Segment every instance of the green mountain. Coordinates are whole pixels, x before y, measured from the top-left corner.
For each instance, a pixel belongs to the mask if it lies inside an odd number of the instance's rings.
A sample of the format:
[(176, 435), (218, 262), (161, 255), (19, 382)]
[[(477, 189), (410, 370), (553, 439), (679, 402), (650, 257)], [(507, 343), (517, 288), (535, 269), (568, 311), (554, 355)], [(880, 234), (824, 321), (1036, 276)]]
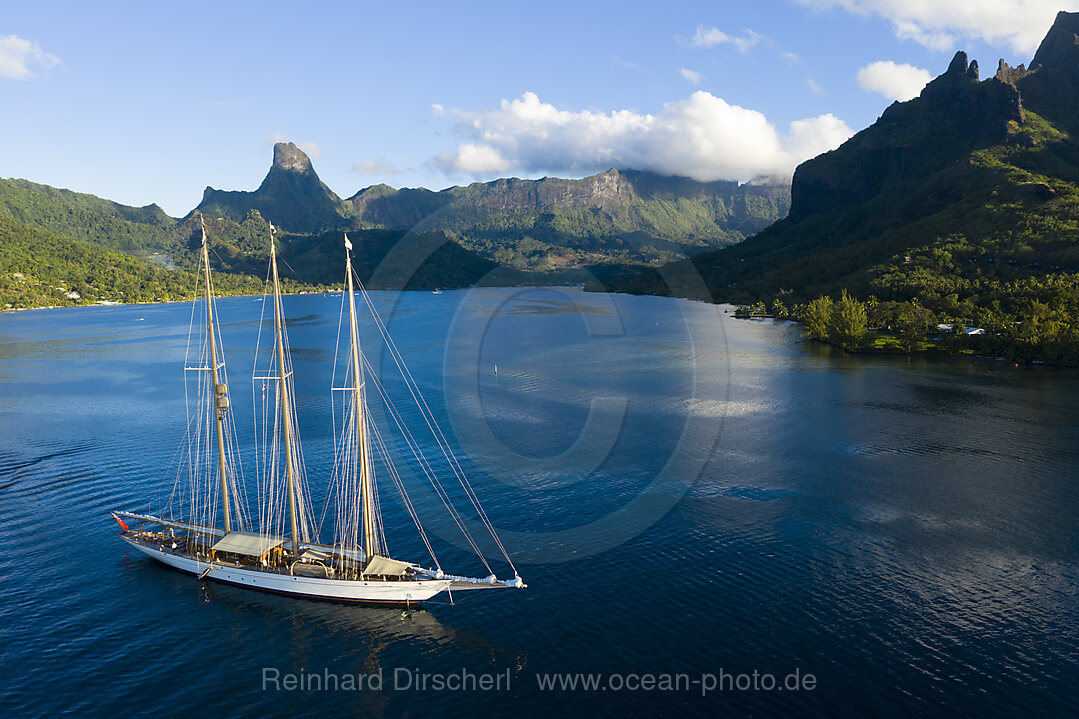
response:
[(423, 189), (396, 190), (384, 185), (370, 186), (350, 198), (356, 220), (365, 226), (444, 231), (463, 246), (506, 265), (522, 270), (547, 272), (601, 265), (648, 265), (736, 243), (786, 214), (790, 202), (787, 185), (739, 185), (733, 182), (697, 182), (686, 178), (661, 176), (646, 172), (612, 170), (578, 180), (547, 178), (536, 180), (504, 179), (434, 192)]
[(318, 177), (309, 158), (292, 143), (275, 144), (273, 165), (260, 187), (254, 192), (207, 190), (197, 210), (210, 217), (222, 217), (241, 223), (252, 209), (290, 232), (313, 235), (333, 230), (384, 229), (417, 233), (442, 232), (466, 249), (507, 266), (524, 271), (556, 273), (596, 266), (639, 266), (661, 262), (736, 243), (785, 215), (789, 206), (788, 186), (696, 181), (641, 172), (612, 170), (579, 180), (545, 178), (538, 180), (504, 179), (434, 192), (423, 188), (397, 190), (386, 185), (371, 186), (342, 201)]
[[(362, 282), (372, 289), (404, 289), (409, 290), (464, 287), (478, 284), (495, 285), (517, 284), (525, 281), (522, 275), (465, 249), (441, 232), (414, 233), (407, 230), (350, 230), (349, 237), (353, 245), (354, 260), (353, 265)], [(280, 255), (287, 269), (285, 275), (299, 282), (317, 285), (341, 285), (344, 279), (343, 258), (343, 237), (338, 230), (311, 236), (281, 236), (285, 248)]]
[[(278, 226), (283, 275), (296, 288), (338, 284), (341, 232), (351, 232), (361, 277), (379, 287), (433, 288), (469, 285), (568, 282), (613, 274), (735, 243), (786, 214), (790, 202), (787, 186), (695, 181), (640, 172), (612, 170), (579, 180), (548, 178), (532, 180), (506, 179), (437, 191), (373, 186), (343, 201), (319, 179), (308, 156), (292, 143), (275, 144), (272, 166), (259, 188), (252, 192), (206, 189), (200, 206), (183, 218), (171, 218), (155, 205), (135, 208), (91, 196), (16, 179), (0, 181), (0, 217), (18, 222), (2, 242), (14, 243), (18, 228), (29, 228), (123, 252), (157, 266), (189, 273), (197, 269), (201, 234), (198, 217), (204, 217), (214, 245), (210, 260), (217, 272), (234, 277), (235, 291), (250, 291), (256, 279), (264, 277), (268, 253), (267, 218)], [(103, 285), (84, 297), (111, 298), (118, 295)], [(54, 241), (42, 245), (57, 251)]]
[(242, 223), (252, 209), (281, 227), (296, 233), (310, 234), (332, 229), (347, 228), (350, 208), (319, 179), (308, 156), (293, 143), (277, 143), (274, 147), (273, 161), (270, 170), (257, 190), (252, 192), (216, 190), (210, 187), (205, 188), (203, 199), (196, 210), (209, 217), (220, 216)]
[[(7, 221), (0, 233), (0, 306), (21, 307), (92, 303), (96, 301), (151, 301), (156, 297), (176, 299), (193, 286), (192, 274), (198, 267), (202, 235), (196, 211), (181, 219), (170, 218), (156, 204), (137, 209), (96, 197), (20, 180), (0, 180), (0, 221)], [(442, 233), (375, 230), (352, 230), (355, 264), (361, 279), (373, 286), (416, 289), (470, 285), (482, 281), (490, 283), (520, 283), (525, 279), (515, 271), (496, 271), (496, 264), (460, 247)], [(211, 208), (213, 214), (205, 217), (212, 244), (211, 263), (218, 275), (216, 283), (221, 292), (258, 293), (269, 259), (268, 224), (257, 209), (247, 209), (238, 221)], [(287, 292), (341, 283), (341, 230), (312, 235), (284, 232), (277, 234), (282, 262), (281, 273)], [(288, 168), (279, 151), (277, 167), (263, 187), (289, 186)], [(115, 267), (111, 272), (96, 271), (106, 264)], [(160, 274), (161, 268), (176, 272)]]
[(1028, 68), (1010, 68), (1001, 60), (995, 77), (980, 82), (978, 65), (960, 51), (945, 73), (928, 84), (917, 99), (891, 105), (874, 124), (834, 150), (801, 164), (793, 177), (790, 216), (738, 245), (608, 284), (614, 290), (690, 294), (718, 301), (783, 303), (788, 306), (846, 288), (857, 297), (915, 304), (932, 312), (939, 321), (957, 320), (1013, 334), (1040, 325), (1057, 339), (1079, 331), (1079, 20), (1079, 13), (1061, 13)]
[(155, 204), (137, 208), (123, 205), (91, 195), (46, 186), (19, 179), (0, 179), (0, 217), (5, 217), (61, 235), (96, 243), (114, 249), (131, 253), (165, 247), (177, 223)]
[[(498, 271), (497, 264), (463, 248), (442, 233), (360, 229), (348, 231), (353, 247), (353, 264), (361, 281), (374, 288), (407, 289), (425, 289), (467, 286), (479, 282), (501, 284), (523, 282), (520, 272)], [(204, 216), (208, 235), (212, 238), (211, 265), (219, 276), (265, 278), (269, 260), (269, 224), (257, 209), (250, 209), (241, 221), (219, 216)], [(294, 289), (341, 285), (343, 281), (343, 230), (334, 230), (313, 234), (301, 234), (280, 229), (275, 237), (278, 247), (280, 276)], [(188, 270), (196, 270), (201, 246), (201, 229), (197, 212), (177, 222), (174, 241), (168, 251), (179, 267)]]
[(70, 305), (102, 300), (130, 302), (180, 299), (193, 287), (193, 274), (162, 269), (120, 252), (109, 250), (96, 243), (75, 239), (32, 226), (6, 216), (0, 216), (0, 307), (5, 309)]

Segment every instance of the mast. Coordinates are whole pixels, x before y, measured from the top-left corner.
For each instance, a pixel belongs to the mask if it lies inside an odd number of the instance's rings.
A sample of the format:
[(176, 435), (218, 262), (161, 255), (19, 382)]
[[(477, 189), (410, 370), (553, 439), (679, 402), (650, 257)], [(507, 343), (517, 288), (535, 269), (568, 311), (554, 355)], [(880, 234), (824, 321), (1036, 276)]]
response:
[(204, 267), (207, 313), (207, 330), (209, 345), (211, 378), (212, 376), (211, 400), (214, 408), (218, 454), (224, 529), (226, 535), (231, 531), (230, 516), (230, 507), (226, 469), (226, 459), (223, 424), (224, 416), (228, 406), (227, 387), (219, 382), (211, 284), (208, 253), (208, 245), (204, 221), (200, 213), (200, 223), (202, 227), (202, 258)]
[(355, 421), (359, 454), (358, 458), (360, 477), (364, 559), (368, 560), (375, 552), (375, 537), (373, 499), (365, 408), (364, 403), (364, 386), (362, 370), (360, 362), (359, 338), (356, 317), (350, 251), (352, 246), (345, 233), (347, 291), (349, 300), (351, 353), (350, 357), (352, 366)]
[(284, 446), (286, 459), (286, 472), (288, 490), (293, 559), (299, 558), (296, 502), (295, 473), (293, 462), (291, 417), (285, 365), (285, 354), (283, 340), (283, 325), (277, 264), (273, 237), (275, 230), (271, 222), (271, 260), (274, 296), (274, 312), (280, 399), (282, 409)]

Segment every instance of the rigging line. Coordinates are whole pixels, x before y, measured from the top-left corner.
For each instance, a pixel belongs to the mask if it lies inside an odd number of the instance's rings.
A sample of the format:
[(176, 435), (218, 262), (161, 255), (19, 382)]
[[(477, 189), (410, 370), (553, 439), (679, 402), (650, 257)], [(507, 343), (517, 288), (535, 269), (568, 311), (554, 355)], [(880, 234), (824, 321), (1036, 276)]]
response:
[[(314, 520), (310, 500), (310, 494), (298, 424), (297, 410), (295, 400), (295, 383), (286, 386), (289, 403), (289, 419), (291, 423), (292, 433), (296, 441), (292, 443), (292, 456), (294, 463), (294, 488), (298, 518), (300, 541), (310, 541), (310, 530)], [(285, 366), (280, 368), (281, 377), (287, 377), (293, 370), (288, 337), (283, 316), (283, 302), (281, 308), (281, 343)]]
[(400, 477), (390, 458), (390, 454), (383, 440), (381, 433), (376, 426), (372, 425), (373, 435), (376, 441), (376, 447), (402, 499), (404, 504), (418, 531), (429, 553), (437, 568), (442, 570), (437, 557), (415, 509)]
[[(421, 413), (458, 480), (462, 482), (463, 487), (474, 505), (478, 505), (478, 498), (467, 484), (467, 479), (457, 459), (421, 393), (418, 386), (385, 327), (376, 315), (376, 322), (380, 325), (379, 329), (409, 390), (420, 409)], [(369, 307), (374, 315), (374, 309), (362, 285), (361, 289)], [(476, 506), (477, 511), (484, 520), (486, 516), (481, 506)], [(485, 526), (491, 531), (489, 520), (484, 522)]]
[(401, 433), (414, 457), (438, 496), (473, 551), (488, 570), (492, 571), (484, 555), (476, 543), (445, 489), (442, 485), (429, 461), (423, 453), (400, 413), (393, 404), (377, 377), (372, 371), (372, 380), (388, 411)]
[(230, 463), (233, 470), (231, 479), (233, 496), (236, 500), (237, 510), (244, 525), (241, 529), (246, 528), (250, 514), (249, 500), (246, 477), (244, 473), (239, 448), (238, 432), (233, 411), (230, 404), (230, 410), (228, 416), (228, 452)]
[(468, 543), (488, 571), (492, 571), (485, 557), (468, 530), (446, 491), (438, 480), (427, 458), (419, 448), (419, 444), (414, 438), (375, 374), (368, 360), (364, 357), (365, 366), (371, 370), (371, 378), (388, 411), (427, 478)]
[(516, 568), (463, 471), (424, 398), (388, 332), (375, 310), (365, 287), (360, 283), (359, 288), (386, 344), (414, 400), (419, 405), (424, 418), (454, 473), (488, 532), (489, 532), (497, 547), (512, 569), (517, 574)]
[[(332, 471), (330, 480), (326, 491), (326, 495), (323, 504), (323, 510), (316, 527), (316, 536), (321, 536), (322, 531), (330, 504), (329, 500), (334, 490), (334, 483), (337, 481), (336, 476)], [(336, 469), (336, 463), (335, 465), (334, 472)]]
[[(171, 493), (165, 507), (171, 506), (175, 497), (182, 506), (183, 500), (182, 489), (180, 489), (180, 485), (183, 478), (184, 460), (183, 460), (185, 445), (190, 449), (192, 424), (194, 420), (191, 415), (190, 411), (188, 411), (188, 418), (185, 430), (183, 442), (177, 448), (169, 465), (170, 469), (175, 465), (175, 476)], [(187, 399), (187, 384), (185, 381), (185, 399)], [(176, 494), (179, 489), (181, 496), (177, 498)], [(177, 462), (177, 457), (181, 458)]]
[[(261, 335), (265, 325), (266, 305), (266, 288), (269, 282), (270, 268), (267, 264), (267, 276), (264, 280), (264, 289), (261, 301), (260, 311), (252, 375), (253, 395), (252, 409), (255, 431), (256, 453), (256, 486), (258, 490), (256, 501), (259, 512), (260, 527), (265, 528), (264, 521), (268, 522), (269, 518), (263, 510), (263, 505), (268, 488), (264, 492), (263, 485), (266, 480), (269, 469), (267, 462), (266, 451), (267, 447), (266, 436), (267, 423), (265, 419), (267, 410), (265, 389), (268, 385), (264, 382), (261, 394), (263, 415), (263, 423), (258, 422), (258, 409), (255, 399), (255, 378), (259, 365), (259, 351), (261, 347)], [(260, 446), (258, 428), (262, 427), (262, 441)], [(261, 445), (261, 464), (259, 451)]]
[[(293, 444), (294, 458), (295, 484), (297, 504), (297, 511), (299, 515), (301, 541), (311, 541), (311, 529), (314, 522), (313, 511), (311, 504), (310, 491), (302, 447), (298, 427), (298, 417), (295, 398), (295, 385), (289, 385), (289, 410), (292, 423), (292, 433), (295, 440)], [(291, 359), (287, 358), (290, 373), (292, 368)]]
[[(265, 390), (268, 386), (269, 380), (265, 380), (260, 395), (261, 400), (262, 420), (259, 421), (257, 408), (253, 407), (255, 426), (262, 431), (256, 431), (256, 441), (259, 445), (255, 455), (260, 459), (259, 463), (260, 472), (257, 484), (259, 491), (258, 504), (261, 532), (267, 536), (281, 534), (275, 520), (275, 494), (277, 443), (277, 411), (278, 393), (274, 390), (273, 395), (275, 404), (272, 434), (269, 413), (268, 397)], [(266, 311), (270, 271), (268, 262), (260, 308), (260, 313), (252, 380), (253, 384), (257, 381), (255, 373), (260, 366), (258, 356), (262, 346), (261, 336), (266, 323)], [(265, 374), (271, 375), (273, 364), (273, 354), (271, 349), (270, 369)]]
[[(344, 490), (346, 479), (345, 474), (350, 464), (350, 444), (345, 441), (343, 437), (350, 436), (351, 432), (347, 418), (343, 418), (342, 427), (342, 432), (339, 436), (336, 431), (336, 417), (334, 416), (334, 437), (336, 443), (341, 438), (339, 446), (335, 448), (333, 466), (331, 470), (331, 481), (327, 491), (327, 499), (324, 503), (324, 508), (319, 527), (320, 531), (325, 519), (329, 505), (329, 498), (333, 491), (335, 482), (339, 484), (338, 495), (338, 506), (343, 500), (339, 499)], [(335, 414), (331, 392), (331, 416)], [(340, 519), (340, 513), (339, 509), (335, 511), (335, 516)], [(344, 409), (344, 401), (341, 409)]]
[(280, 262), (286, 266), (291, 271), (295, 274), (296, 274), (295, 270), (288, 264), (287, 260), (284, 259), (279, 256), (278, 258)]
[[(224, 414), (224, 422), (227, 426), (226, 435), (226, 450), (228, 457), (228, 471), (226, 481), (230, 488), (237, 515), (237, 522), (241, 530), (245, 528), (247, 521), (247, 504), (248, 500), (243, 472), (242, 459), (237, 449), (238, 437), (231, 407)], [(210, 282), (212, 311), (219, 321), (212, 329), (215, 333), (218, 346), (222, 349), (219, 375), (219, 382), (227, 387), (229, 382), (225, 353), (225, 346), (221, 332), (217, 298), (213, 294), (212, 278)], [(216, 387), (215, 390), (215, 405), (209, 409), (211, 413), (219, 411), (216, 406)]]
[(374, 533), (381, 551), (384, 556), (389, 556), (389, 550), (385, 536), (378, 486), (378, 475), (373, 470), (369, 476), (369, 480), (371, 488), (371, 494), (373, 515)]
[[(190, 403), (187, 376), (185, 372), (184, 388), (185, 392), (185, 405), (187, 420), (185, 428), (184, 441), (177, 450), (177, 454), (181, 453), (185, 444), (190, 445), (191, 420)], [(170, 508), (182, 480), (183, 472), (183, 459), (177, 466), (172, 490), (165, 506)], [(192, 302), (190, 322), (184, 358), (186, 363), (190, 353), (191, 336), (194, 324), (195, 303)], [(183, 501), (182, 489), (178, 501), (182, 507)], [(197, 278), (194, 296), (197, 298)]]
[(377, 379), (372, 377), (376, 388), (382, 396), (391, 417), (401, 432), (409, 448), (440, 500), (470, 546), (490, 572), (490, 569), (483, 554), (479, 549), (449, 497), (448, 493), (442, 486), (426, 458), (418, 447), (418, 444), (396, 409), (389, 400)]
[[(473, 489), (442, 431), (420, 391), (418, 386), (401, 358), (403, 372), (407, 374), (406, 387), (410, 381), (415, 390), (413, 395), (421, 409), (421, 413), (438, 444), (452, 471), (464, 490), (481, 521), (492, 537), (503, 556), (513, 569), (516, 575), (516, 569)], [(400, 353), (393, 347), (393, 352)]]
[(388, 556), (388, 548), (382, 526), (381, 511), (377, 487), (377, 480), (373, 473), (369, 476), (369, 480), (371, 487), (371, 504), (373, 517), (371, 522), (375, 549), (373, 553)]
[[(400, 430), (410, 450), (421, 466), (425, 474), (436, 487), (440, 497), (445, 496), (448, 500), (448, 494), (438, 480), (435, 472), (428, 459), (419, 448), (419, 443), (412, 434), (402, 416), (390, 399), (384, 387), (374, 373), (369, 361), (364, 357), (365, 366), (371, 370), (371, 379), (391, 417)], [(460, 517), (453, 506), (447, 507), (455, 516)], [(462, 527), (463, 531), (467, 534), (467, 530)]]
[[(192, 338), (198, 299), (198, 287), (200, 275), (196, 274), (193, 291), (193, 299), (191, 305), (191, 312), (189, 320), (189, 329), (185, 346), (185, 365), (190, 355)], [(192, 419), (188, 380), (185, 372), (184, 388), (185, 392), (185, 405), (187, 417), (187, 425), (185, 429), (184, 443), (177, 450), (177, 454), (181, 453), (185, 443), (190, 448), (191, 427)], [(183, 476), (182, 459), (181, 464), (177, 465), (177, 471), (172, 490), (165, 506), (171, 506), (176, 494)], [(183, 504), (182, 494), (178, 501)], [(174, 454), (174, 462), (176, 457)]]
[[(177, 474), (181, 468), (177, 459), (181, 454), (183, 450), (183, 443), (181, 443), (175, 451), (169, 463), (166, 472), (166, 476), (173, 473), (175, 466)], [(165, 508), (170, 508), (176, 491), (176, 481), (174, 480), (169, 498), (165, 504)], [(184, 438), (186, 441), (187, 435), (186, 428)], [(159, 493), (158, 500), (159, 505), (161, 496)], [(175, 476), (179, 477), (179, 473)]]
[[(345, 300), (345, 292), (342, 292), (342, 300), (339, 312), (339, 318), (335, 348), (332, 374), (331, 377), (331, 387), (336, 386), (336, 375), (338, 367), (342, 329)], [(335, 438), (338, 436), (336, 428), (336, 413), (334, 407), (334, 396), (331, 388), (331, 416), (333, 435)]]
[[(352, 443), (351, 438), (355, 436), (354, 409), (354, 398), (342, 399), (342, 429), (339, 435), (336, 429), (336, 411), (334, 407), (333, 394), (331, 390), (331, 414), (333, 418), (335, 443), (334, 462), (331, 474), (331, 483), (338, 482), (336, 515), (339, 525), (347, 520), (341, 510), (346, 502), (352, 501), (351, 497), (346, 496), (348, 487), (346, 473), (351, 476), (353, 483), (355, 473), (352, 469)], [(337, 358), (339, 353), (335, 350), (334, 374), (332, 384), (336, 384)], [(323, 518), (319, 526), (324, 522), (329, 505), (328, 500), (324, 504)], [(351, 370), (346, 368), (346, 383)], [(339, 321), (338, 340), (338, 348), (341, 333)], [(343, 318), (343, 307), (339, 320)], [(331, 492), (327, 491), (327, 499)]]
[(335, 452), (335, 460), (327, 493), (327, 498), (324, 504), (323, 521), (328, 511), (331, 497), (333, 498), (335, 510), (334, 543), (348, 533), (347, 520), (342, 508), (349, 500), (348, 485), (351, 477), (346, 476), (349, 466), (343, 463), (342, 456), (348, 454), (348, 447), (344, 447), (339, 452)]

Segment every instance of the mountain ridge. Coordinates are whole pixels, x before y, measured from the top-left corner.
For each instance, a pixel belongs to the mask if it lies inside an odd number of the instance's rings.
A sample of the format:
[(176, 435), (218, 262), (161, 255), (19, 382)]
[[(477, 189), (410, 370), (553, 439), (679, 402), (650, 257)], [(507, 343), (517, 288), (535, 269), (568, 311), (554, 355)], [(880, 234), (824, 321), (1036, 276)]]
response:
[(557, 271), (601, 265), (644, 265), (734, 243), (785, 215), (790, 202), (787, 185), (744, 184), (723, 181), (704, 183), (685, 178), (661, 176), (641, 171), (613, 169), (580, 179), (546, 178), (534, 179), (504, 178), (434, 191), (423, 188), (395, 188), (379, 183), (362, 189), (342, 200), (319, 179), (308, 156), (293, 143), (276, 143), (273, 162), (262, 184), (254, 192), (207, 189), (196, 211), (241, 222), (252, 209), (292, 232), (315, 235), (330, 230), (383, 229), (444, 232), (461, 245), (485, 257), (524, 271)]
[[(16, 179), (0, 180), (0, 215), (54, 234), (92, 242), (166, 268), (191, 269), (197, 266), (198, 214), (204, 215), (216, 234), (215, 270), (257, 277), (264, 253), (266, 218), (273, 220), (298, 263), (319, 255), (306, 250), (323, 242), (327, 233), (389, 231), (405, 246), (391, 257), (411, 257), (434, 242), (441, 248), (424, 267), (423, 276), (431, 286), (458, 286), (465, 278), (485, 276), (491, 281), (543, 283), (578, 282), (736, 242), (787, 212), (790, 188), (780, 185), (741, 185), (725, 182), (706, 183), (627, 170), (611, 170), (581, 179), (544, 178), (537, 180), (507, 178), (437, 191), (372, 185), (343, 200), (321, 181), (310, 158), (293, 143), (277, 143), (268, 174), (254, 191), (227, 191), (207, 187), (197, 208), (175, 219), (153, 204), (137, 209), (94, 196)], [(383, 246), (390, 234), (375, 234), (369, 247), (379, 257), (390, 257)], [(296, 267), (296, 279), (324, 277), (317, 268)], [(508, 266), (506, 271), (491, 272), (492, 263)]]
[(1010, 68), (1002, 60), (994, 77), (980, 81), (977, 64), (959, 51), (943, 74), (928, 83), (917, 98), (889, 106), (877, 121), (836, 149), (804, 162), (795, 170), (789, 216), (739, 244), (605, 284), (608, 290), (687, 294), (714, 301), (769, 304), (790, 310), (821, 295), (838, 296), (844, 290), (868, 302), (904, 303), (944, 323), (955, 321), (986, 328), (1013, 353), (1079, 363), (1079, 60), (1079, 13), (1061, 13), (1028, 67)]

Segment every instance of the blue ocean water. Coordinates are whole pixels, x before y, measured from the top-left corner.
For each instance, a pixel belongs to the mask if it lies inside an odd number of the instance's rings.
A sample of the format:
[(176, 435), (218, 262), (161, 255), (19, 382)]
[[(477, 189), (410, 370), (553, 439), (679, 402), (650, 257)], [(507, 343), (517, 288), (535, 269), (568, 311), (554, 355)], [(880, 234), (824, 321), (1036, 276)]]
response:
[[(441, 421), (529, 587), (521, 591), (477, 593), (411, 610), (317, 603), (202, 582), (127, 551), (108, 509), (155, 510), (169, 494), (185, 426), (183, 359), (193, 310), (183, 304), (43, 310), (0, 316), (0, 710), (11, 716), (211, 713), (235, 716), (342, 714), (545, 716), (556, 710), (637, 716), (689, 712), (744, 715), (1061, 715), (1073, 712), (1079, 620), (1079, 373), (993, 362), (850, 356), (800, 341), (795, 325), (734, 319), (713, 306), (660, 298), (597, 295), (568, 289), (479, 289), (430, 293), (371, 293), (428, 401)], [(285, 298), (309, 481), (316, 505), (324, 500), (333, 442), (331, 391), (341, 296), (308, 295)], [(254, 478), (252, 400), (262, 384), (251, 381), (261, 301), (237, 297), (218, 303), (246, 477)], [(486, 570), (468, 555), (405, 460), (406, 479), (446, 569), (481, 576)], [(426, 559), (410, 523), (389, 485), (383, 488), (387, 536), (395, 557)], [(361, 329), (369, 355), (392, 394), (404, 390), (369, 321)], [(291, 690), (280, 683), (290, 676), (307, 683)]]

